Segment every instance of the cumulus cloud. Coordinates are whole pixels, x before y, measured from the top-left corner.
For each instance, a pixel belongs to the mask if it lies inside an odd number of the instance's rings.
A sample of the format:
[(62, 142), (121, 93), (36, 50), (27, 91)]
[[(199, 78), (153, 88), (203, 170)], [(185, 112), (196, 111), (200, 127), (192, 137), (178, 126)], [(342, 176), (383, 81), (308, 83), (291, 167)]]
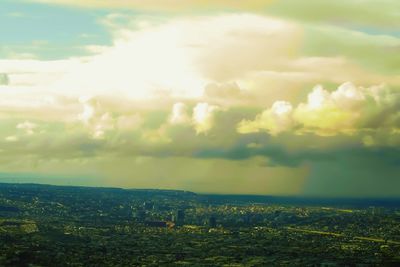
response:
[(143, 123), (143, 117), (138, 113), (132, 111), (124, 115), (124, 110), (114, 106), (113, 104), (102, 103), (98, 98), (94, 97), (82, 96), (79, 101), (83, 109), (77, 116), (78, 120), (82, 123), (84, 128), (89, 131), (90, 136), (94, 139), (105, 139), (107, 134), (113, 132), (117, 132), (121, 134), (128, 132), (137, 130)]
[(383, 85), (367, 87), (357, 87), (348, 82), (341, 85), (334, 92), (329, 92), (320, 85), (318, 85), (307, 95), (307, 102), (301, 103), (294, 108), (292, 104), (282, 101), (275, 102), (272, 107), (264, 111), (253, 120), (243, 120), (238, 126), (237, 130), (241, 133), (248, 133), (262, 131), (266, 131), (273, 135), (288, 131), (292, 131), (298, 134), (309, 132), (320, 135), (353, 134), (358, 131), (367, 130), (376, 130), (382, 127), (390, 129), (396, 129), (400, 126), (396, 121), (400, 104), (400, 99), (397, 91)]
[(295, 122), (292, 118), (293, 107), (289, 102), (283, 101), (276, 101), (271, 108), (262, 112), (261, 114), (257, 115), (254, 121), (249, 121), (243, 120), (238, 126), (238, 132), (242, 133), (246, 133), (257, 132), (261, 130), (267, 131), (273, 135), (279, 134), (279, 133), (288, 129), (292, 128)]
[(189, 112), (189, 108), (187, 104), (180, 102), (173, 104), (171, 113), (168, 120), (169, 124), (174, 125), (183, 125), (192, 126), (195, 130), (197, 134), (205, 134), (213, 128), (215, 121), (215, 116), (217, 112), (222, 110), (220, 106), (210, 104), (206, 102), (200, 102), (195, 105), (192, 110), (191, 115)]
[(213, 126), (215, 113), (221, 109), (217, 106), (208, 104), (209, 103), (198, 103), (193, 109), (193, 113), (192, 118), (196, 131), (199, 134), (208, 132)]
[(105, 137), (106, 132), (114, 129), (114, 121), (110, 114), (108, 113), (104, 113), (104, 114), (100, 116), (100, 117), (96, 122), (96, 123), (92, 125), (93, 129), (92, 135), (94, 139), (104, 139)]
[(173, 103), (159, 104), (153, 100), (142, 104), (132, 99), (116, 99), (108, 97), (81, 97), (80, 102), (76, 99), (63, 100), (55, 98), (54, 100), (63, 116), (48, 114), (57, 111), (50, 106), (21, 107), (11, 112), (7, 109), (0, 109), (2, 128), (0, 139), (7, 143), (11, 142), (10, 136), (16, 136), (23, 147), (28, 141), (32, 154), (60, 157), (81, 157), (81, 155), (112, 154), (131, 156), (162, 157), (176, 156), (180, 157), (223, 158), (231, 160), (242, 160), (254, 157), (265, 157), (272, 165), (297, 166), (306, 160), (324, 159), (328, 158), (329, 152), (336, 147), (360, 146), (371, 149), (379, 149), (385, 146), (395, 147), (400, 145), (400, 126), (399, 101), (397, 91), (385, 86), (357, 87), (349, 83), (345, 83), (332, 92), (319, 85), (311, 91), (305, 101), (296, 105), (287, 101), (276, 101), (267, 109), (257, 114), (260, 110), (243, 106), (223, 106), (210, 102), (198, 102), (191, 99)]
[(187, 105), (181, 102), (179, 102), (174, 104), (172, 109), (172, 113), (169, 120), (171, 124), (186, 124), (190, 122), (190, 117), (188, 113), (188, 109)]
[(79, 102), (82, 103), (83, 109), (82, 113), (78, 115), (78, 118), (86, 124), (88, 124), (95, 114), (94, 100), (93, 99), (89, 97), (84, 96), (79, 98)]
[[(4, 169), (9, 170), (13, 168), (30, 170), (31, 166), (37, 166), (38, 170), (48, 171), (49, 165), (58, 172), (69, 172), (68, 168), (85, 172), (96, 170), (108, 177), (108, 181), (114, 185), (115, 177), (127, 177), (122, 186), (137, 186), (136, 179), (143, 179), (143, 185), (149, 185), (146, 181), (154, 183), (166, 175), (176, 175), (168, 181), (177, 181), (175, 177), (192, 177), (200, 170), (204, 171), (203, 175), (217, 179), (223, 168), (212, 167), (214, 162), (233, 168), (228, 170), (229, 175), (243, 180), (242, 186), (251, 177), (271, 177), (277, 173), (276, 182), (283, 177), (289, 177), (301, 171), (302, 178), (316, 165), (328, 164), (333, 167), (339, 159), (345, 158), (356, 162), (360, 159), (393, 169), (398, 159), (398, 147), (400, 143), (400, 131), (385, 129), (396, 123), (395, 117), (386, 122), (376, 118), (383, 116), (382, 110), (386, 108), (388, 113), (394, 115), (398, 113), (397, 101), (389, 88), (383, 86), (369, 87), (356, 87), (346, 83), (335, 91), (329, 91), (320, 86), (315, 88), (304, 103), (296, 105), (286, 101), (279, 101), (272, 105), (270, 109), (256, 116), (257, 110), (249, 110), (245, 107), (238, 108), (219, 106), (212, 103), (183, 100), (165, 105), (145, 105), (141, 107), (132, 99), (114, 100), (110, 98), (95, 97), (63, 102), (64, 110), (74, 113), (74, 119), (46, 117), (37, 118), (33, 110), (40, 109), (47, 112), (48, 106), (30, 107), (24, 109), (22, 115), (25, 119), (10, 116), (1, 118), (0, 145), (7, 153), (0, 152), (0, 161)], [(368, 110), (372, 116), (362, 122), (359, 117), (354, 125), (369, 125), (369, 129), (350, 135), (320, 133), (321, 129), (304, 129), (296, 115), (298, 110), (307, 109), (307, 114), (313, 113), (325, 116), (321, 110), (330, 105), (354, 113)], [(252, 120), (253, 126), (247, 128), (246, 134), (241, 134), (235, 131), (237, 123), (257, 116), (260, 121)], [(83, 120), (78, 119), (87, 104), (93, 106), (93, 112)], [(156, 172), (153, 164), (173, 161), (174, 166), (166, 164), (163, 172)], [(192, 172), (179, 173), (181, 164), (185, 170), (197, 170)], [(203, 181), (204, 176), (198, 176), (196, 182)], [(275, 178), (268, 178), (270, 182), (275, 184)], [(276, 192), (273, 190), (265, 191), (261, 190), (256, 192)], [(208, 173), (203, 167), (212, 168)], [(368, 103), (370, 108), (363, 108)]]

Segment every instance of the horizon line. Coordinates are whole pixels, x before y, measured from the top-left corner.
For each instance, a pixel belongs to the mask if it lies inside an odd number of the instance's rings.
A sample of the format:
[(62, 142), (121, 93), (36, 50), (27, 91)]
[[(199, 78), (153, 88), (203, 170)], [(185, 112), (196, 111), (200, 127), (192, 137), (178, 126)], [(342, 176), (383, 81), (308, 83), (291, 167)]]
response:
[(36, 185), (41, 186), (64, 187), (91, 188), (102, 189), (118, 189), (123, 190), (158, 191), (177, 191), (191, 193), (198, 195), (233, 196), (245, 196), (260, 197), (281, 198), (304, 199), (318, 199), (341, 200), (400, 200), (400, 196), (334, 196), (300, 195), (280, 195), (262, 194), (240, 193), (223, 193), (201, 192), (197, 192), (189, 190), (182, 189), (160, 188), (142, 188), (126, 187), (102, 186), (80, 185), (56, 184), (45, 183), (35, 182), (6, 182), (0, 181), (0, 185)]

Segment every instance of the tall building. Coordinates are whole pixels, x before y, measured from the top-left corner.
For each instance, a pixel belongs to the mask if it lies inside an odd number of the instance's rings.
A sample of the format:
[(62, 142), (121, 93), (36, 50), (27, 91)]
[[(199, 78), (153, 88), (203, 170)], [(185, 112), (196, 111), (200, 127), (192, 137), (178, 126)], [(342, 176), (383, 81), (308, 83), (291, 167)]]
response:
[(210, 228), (216, 228), (217, 224), (216, 218), (215, 216), (211, 216), (209, 219), (209, 220), (208, 224)]
[(144, 222), (146, 219), (146, 211), (142, 209), (138, 209), (136, 212), (136, 216), (135, 216), (137, 221), (140, 222)]
[(184, 225), (185, 221), (185, 211), (181, 209), (182, 210), (178, 210), (175, 218), (175, 223), (177, 226), (181, 226)]
[(165, 221), (146, 221), (145, 224), (146, 226), (153, 227), (157, 227), (164, 228), (168, 227), (168, 223)]
[(153, 210), (154, 208), (154, 204), (153, 202), (145, 201), (143, 204), (144, 209), (147, 210)]

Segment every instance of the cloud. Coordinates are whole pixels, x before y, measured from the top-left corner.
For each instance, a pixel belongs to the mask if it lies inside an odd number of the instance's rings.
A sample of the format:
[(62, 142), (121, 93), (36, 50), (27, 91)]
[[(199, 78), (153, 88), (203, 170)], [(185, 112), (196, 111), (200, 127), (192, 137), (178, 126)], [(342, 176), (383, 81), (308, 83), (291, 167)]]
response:
[(127, 115), (121, 115), (116, 118), (116, 128), (121, 131), (134, 130), (138, 129), (143, 123), (143, 117), (138, 114), (131, 114)]
[[(219, 82), (228, 82), (244, 76), (249, 73), (257, 71), (274, 69), (283, 67), (290, 60), (297, 56), (299, 45), (302, 39), (302, 29), (293, 23), (273, 18), (246, 14), (241, 15), (221, 16), (210, 22), (214, 25), (212, 30), (207, 30), (209, 35), (207, 43), (203, 42), (199, 42), (200, 47), (205, 48), (199, 56), (198, 63), (201, 72), (205, 74), (207, 78)], [(220, 28), (215, 26), (220, 24)], [(204, 26), (209, 23), (203, 23)], [(201, 32), (205, 32), (204, 28)]]
[(293, 107), (289, 102), (283, 101), (277, 101), (272, 105), (271, 109), (266, 110), (256, 117), (255, 121), (242, 121), (238, 126), (238, 132), (242, 133), (246, 133), (257, 132), (262, 129), (268, 131), (271, 135), (275, 135), (287, 130), (293, 127), (295, 123), (292, 118)]
[(398, 111), (400, 104), (400, 99), (397, 90), (382, 85), (369, 87), (357, 87), (348, 82), (341, 85), (335, 91), (331, 92), (324, 89), (321, 85), (317, 85), (307, 96), (307, 102), (301, 103), (294, 108), (290, 103), (282, 101), (276, 101), (271, 108), (264, 111), (253, 120), (244, 120), (238, 124), (238, 131), (243, 134), (254, 132), (265, 131), (273, 135), (288, 131), (300, 134), (307, 132), (322, 135), (353, 134), (358, 131), (373, 131), (381, 128), (396, 129), (400, 126), (397, 121)]
[(93, 129), (91, 130), (93, 131), (92, 135), (94, 139), (104, 139), (107, 132), (108, 131), (114, 130), (114, 121), (110, 114), (108, 113), (104, 113), (96, 122), (96, 123), (92, 125)]
[(399, 13), (394, 11), (400, 8), (398, 1), (394, 0), (385, 0), (378, 2), (371, 0), (363, 0), (361, 4), (359, 0), (343, 0), (331, 1), (309, 0), (299, 0), (295, 1), (289, 0), (256, 0), (240, 1), (218, 0), (190, 0), (188, 1), (176, 0), (169, 1), (155, 0), (142, 1), (138, 0), (109, 0), (105, 1), (89, 0), (84, 1), (74, 0), (27, 0), (25, 1), (58, 5), (68, 5), (86, 8), (116, 8), (123, 9), (125, 8), (137, 10), (178, 13), (203, 12), (208, 12), (217, 10), (222, 11), (253, 11), (274, 16), (278, 16), (293, 20), (298, 20), (302, 22), (311, 22), (337, 24), (364, 25), (375, 27), (379, 27), (394, 28), (399, 25)]
[[(223, 83), (232, 84), (242, 76), (249, 72), (281, 65), (294, 53), (301, 34), (299, 30), (295, 25), (272, 18), (249, 14), (225, 14), (214, 16), (205, 16), (170, 19), (161, 23), (150, 24), (140, 27), (136, 26), (144, 24), (140, 21), (133, 21), (136, 27), (123, 25), (113, 26), (112, 30), (115, 38), (113, 45), (99, 54), (78, 65), (71, 71), (67, 71), (63, 78), (58, 80), (52, 87), (62, 91), (78, 91), (78, 88), (83, 88), (92, 94), (107, 94), (111, 91), (117, 94), (141, 99), (155, 97), (186, 97), (195, 98), (201, 97), (207, 84)], [(233, 90), (225, 93), (235, 93)]]
[[(276, 102), (265, 115), (259, 114), (260, 119), (270, 118), (258, 132), (238, 133), (235, 128), (241, 121), (256, 117), (258, 110), (247, 107), (225, 107), (206, 102), (199, 102), (189, 99), (162, 105), (151, 99), (147, 102), (107, 97), (98, 97), (64, 100), (55, 98), (58, 108), (71, 114), (57, 117), (38, 115), (38, 108), (45, 114), (49, 113), (49, 106), (21, 106), (19, 115), (5, 116), (0, 119), (0, 144), (5, 153), (0, 151), (0, 161), (4, 171), (31, 171), (67, 173), (71, 170), (105, 178), (98, 182), (103, 185), (138, 186), (149, 186), (158, 183), (187, 189), (212, 190), (226, 192), (221, 184), (244, 187), (247, 192), (285, 193), (284, 183), (296, 183), (288, 192), (302, 192), (302, 186), (311, 171), (320, 171), (320, 166), (326, 165), (337, 170), (346, 158), (354, 162), (369, 162), (364, 168), (382, 179), (374, 169), (390, 168), (392, 177), (398, 163), (398, 148), (400, 144), (400, 132), (392, 132), (392, 125), (398, 122), (393, 118), (386, 122), (371, 116), (361, 122), (377, 128), (356, 131), (350, 135), (339, 131), (334, 134), (322, 134), (318, 131), (301, 128), (295, 115), (300, 106), (307, 110), (307, 114), (325, 115), (321, 110), (330, 105), (354, 113), (364, 110), (381, 115), (384, 107), (396, 113), (396, 102), (390, 89), (384, 86), (368, 87), (357, 87), (345, 84), (334, 91), (329, 91), (321, 87), (316, 87), (304, 103), (296, 105), (286, 101)], [(84, 105), (92, 105), (93, 110), (85, 121), (79, 119), (79, 114), (84, 113)], [(354, 170), (359, 165), (345, 169), (350, 173), (361, 174)], [(258, 188), (266, 181), (276, 187)], [(245, 182), (256, 181), (260, 184), (249, 185)], [(340, 173), (340, 180), (350, 176)], [(161, 172), (154, 165), (163, 166)], [(361, 108), (368, 103), (370, 108)], [(311, 194), (316, 189), (307, 189)], [(393, 185), (397, 183), (389, 181)]]
[(398, 189), (400, 185), (400, 179), (398, 179), (399, 165), (399, 149), (387, 148), (363, 149), (352, 147), (339, 151), (329, 151), (336, 159), (334, 162), (330, 161), (322, 161), (314, 162), (309, 176), (306, 182), (303, 186), (304, 194), (318, 196), (322, 195), (332, 197), (361, 196), (380, 197), (384, 196), (389, 197), (398, 197), (399, 194)]
[(18, 137), (16, 136), (7, 136), (5, 139), (5, 141), (10, 142), (17, 142), (18, 141)]
[[(151, 187), (175, 189), (178, 188), (197, 192), (214, 193), (238, 193), (261, 194), (298, 194), (304, 183), (305, 178), (309, 170), (306, 166), (298, 169), (281, 167), (267, 167), (258, 164), (258, 159), (253, 159), (245, 160), (238, 165), (237, 162), (221, 159), (215, 159), (211, 160), (203, 159), (193, 159), (177, 157), (154, 158), (148, 157), (135, 159), (122, 159), (111, 162), (105, 159), (99, 166), (99, 170), (108, 176), (116, 177), (112, 182), (118, 186), (146, 188)], [(136, 170), (130, 174), (125, 171), (127, 168)], [(108, 179), (104, 181), (111, 183)]]
[(251, 0), (243, 2), (241, 1), (213, 0), (215, 1), (207, 0), (192, 0), (190, 1), (174, 0), (166, 2), (161, 0), (150, 0), (146, 1), (134, 0), (108, 0), (104, 1), (90, 0), (83, 1), (73, 0), (27, 0), (31, 2), (53, 4), (68, 5), (92, 8), (127, 8), (143, 10), (162, 11), (190, 11), (193, 9), (207, 10), (214, 9), (223, 9), (230, 8), (228, 9), (252, 10), (264, 7), (273, 1), (267, 0)]
[(399, 26), (399, 20), (400, 16), (398, 12), (394, 12), (394, 10), (399, 10), (400, 6), (399, 2), (395, 0), (386, 0), (378, 2), (373, 0), (362, 0), (364, 1), (352, 0), (322, 1), (318, 0), (299, 0), (295, 1), (289, 0), (280, 0), (273, 3), (266, 11), (269, 14), (309, 23), (321, 23), (342, 25), (357, 26), (365, 25), (363, 27), (375, 28), (392, 29)]
[(4, 73), (0, 73), (0, 86), (3, 85), (8, 85), (9, 83), (9, 79), (8, 74)]
[[(400, 43), (397, 37), (379, 36), (354, 30), (345, 30), (339, 27), (308, 26), (271, 17), (247, 13), (239, 14), (222, 14), (164, 18), (143, 17), (135, 18), (125, 15), (122, 22), (110, 18), (112, 26), (106, 24), (114, 39), (112, 45), (96, 51), (96, 55), (85, 57), (53, 61), (25, 60), (0, 60), (0, 68), (12, 77), (10, 86), (52, 92), (69, 96), (80, 96), (83, 90), (86, 95), (109, 95), (139, 99), (160, 98), (205, 98), (201, 101), (229, 104), (265, 105), (277, 99), (288, 101), (296, 100), (306, 87), (318, 83), (341, 83), (347, 80), (366, 85), (384, 82), (390, 85), (400, 85), (400, 78), (387, 70), (391, 69), (396, 59), (396, 46)], [(391, 64), (382, 64), (381, 55), (389, 55), (383, 61)], [(318, 46), (321, 41), (327, 42), (326, 46)], [(114, 17), (122, 14), (113, 14), (106, 17)], [(335, 47), (334, 51), (328, 47)]]
[(172, 112), (169, 120), (171, 124), (186, 124), (190, 122), (190, 118), (188, 114), (188, 109), (186, 105), (186, 104), (179, 102), (173, 105)]
[(236, 82), (233, 82), (229, 83), (225, 83), (221, 84), (213, 83), (207, 84), (204, 90), (204, 95), (211, 98), (224, 98), (237, 97), (241, 94), (241, 90), (237, 83)]
[(83, 126), (88, 132), (91, 137), (98, 140), (105, 139), (109, 135), (117, 133), (121, 135), (137, 130), (144, 124), (144, 120), (141, 114), (131, 109), (127, 112), (122, 108), (115, 107), (115, 102), (108, 103), (98, 97), (80, 96), (78, 102), (82, 105), (83, 111), (77, 115), (77, 119), (83, 124)]
[(29, 121), (24, 121), (26, 122), (18, 123), (16, 127), (16, 128), (23, 131), (27, 134), (30, 135), (34, 134), (34, 130), (39, 126), (37, 124)]
[(169, 123), (172, 125), (184, 125), (191, 126), (195, 129), (197, 134), (206, 133), (211, 130), (214, 125), (215, 121), (215, 116), (217, 112), (222, 110), (219, 106), (208, 104), (210, 103), (202, 102), (198, 103), (194, 106), (191, 114), (189, 114), (187, 105), (181, 102), (178, 102), (173, 105), (171, 113), (169, 117)]
[(79, 99), (52, 99), (58, 109), (51, 105), (27, 106), (21, 105), (13, 110), (2, 108), (0, 139), (5, 140), (10, 136), (18, 136), (18, 146), (11, 149), (9, 153), (16, 153), (25, 147), (31, 155), (51, 157), (62, 159), (89, 157), (112, 154), (121, 156), (170, 157), (220, 158), (232, 160), (242, 160), (255, 157), (263, 157), (269, 165), (284, 166), (299, 166), (305, 162), (319, 160), (329, 160), (329, 153), (336, 148), (345, 147), (363, 147), (371, 149), (380, 149), (386, 147), (396, 147), (400, 145), (400, 115), (398, 111), (399, 101), (397, 91), (386, 86), (358, 87), (346, 82), (333, 91), (329, 91), (318, 85), (309, 94), (306, 101), (296, 105), (286, 101), (277, 101), (269, 108), (260, 113), (259, 109), (246, 106), (222, 106), (207, 102), (198, 102), (188, 98), (179, 102), (163, 104), (154, 100), (140, 101), (107, 97), (83, 97)]
[(46, 61), (27, 59), (0, 59), (0, 69), (5, 72), (1, 75), (3, 82), (7, 81), (6, 85), (14, 87), (36, 89), (41, 88), (50, 87), (66, 73), (81, 63), (80, 59), (70, 59)]
[(309, 56), (318, 57), (339, 57), (344, 58), (349, 62), (353, 62), (359, 65), (364, 69), (376, 74), (379, 73), (391, 75), (398, 73), (397, 63), (400, 59), (399, 53), (400, 39), (398, 35), (383, 31), (376, 31), (361, 27), (347, 28), (344, 26), (331, 26), (314, 24), (305, 26), (304, 30), (306, 35), (310, 37), (304, 40), (304, 53)]
[[(117, 186), (170, 187), (218, 192), (284, 193), (320, 192), (327, 183), (335, 195), (346, 185), (345, 180), (350, 178), (352, 190), (362, 185), (363, 176), (381, 192), (398, 184), (395, 175), (398, 171), (400, 139), (400, 103), (399, 94), (400, 78), (396, 72), (397, 52), (400, 43), (397, 34), (389, 28), (397, 24), (386, 6), (380, 5), (376, 16), (370, 12), (372, 2), (367, 0), (368, 6), (344, 2), (299, 1), (290, 6), (288, 1), (275, 1), (267, 8), (254, 14), (249, 13), (253, 1), (236, 1), (232, 9), (221, 12), (210, 12), (226, 5), (227, 1), (186, 1), (179, 7), (160, 1), (66, 1), (50, 1), (54, 4), (67, 4), (83, 7), (117, 7), (97, 23), (109, 31), (111, 46), (89, 46), (90, 56), (54, 61), (28, 60), (0, 60), (0, 68), (10, 79), (0, 90), (0, 171), (36, 171), (40, 173), (65, 173), (76, 172), (104, 178), (98, 184)], [(164, 17), (154, 13), (132, 15), (118, 7), (163, 11), (175, 11)], [(309, 13), (313, 6), (323, 6), (323, 11)], [(354, 12), (359, 7), (371, 16)], [(341, 187), (332, 185), (336, 176)], [(198, 8), (192, 13), (185, 11), (190, 7)], [(184, 9), (186, 16), (174, 16)], [(324, 185), (319, 184), (318, 176), (323, 176)], [(209, 7), (210, 11), (202, 12), (202, 7)], [(372, 195), (373, 187), (364, 191)], [(378, 183), (388, 183), (379, 188)]]
[(192, 118), (196, 131), (199, 134), (208, 132), (213, 126), (215, 113), (221, 109), (217, 106), (208, 104), (209, 103), (198, 103), (193, 109), (193, 113)]
[(94, 117), (95, 113), (94, 100), (89, 97), (85, 97), (85, 96), (79, 98), (79, 102), (82, 103), (83, 107), (83, 109), (82, 113), (78, 115), (78, 118), (84, 122), (86, 124), (88, 124), (90, 120)]

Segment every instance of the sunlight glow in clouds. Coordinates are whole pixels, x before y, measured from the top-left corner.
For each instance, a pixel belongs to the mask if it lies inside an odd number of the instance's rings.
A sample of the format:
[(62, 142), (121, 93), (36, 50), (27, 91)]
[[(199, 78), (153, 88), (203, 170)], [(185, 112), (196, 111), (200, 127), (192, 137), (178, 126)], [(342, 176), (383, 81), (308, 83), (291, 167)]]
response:
[[(146, 98), (163, 95), (169, 95), (173, 97), (198, 97), (202, 95), (204, 87), (210, 82), (216, 79), (224, 81), (239, 77), (249, 71), (256, 70), (264, 65), (269, 66), (283, 64), (292, 43), (296, 38), (294, 26), (278, 20), (252, 15), (225, 15), (216, 17), (205, 17), (198, 19), (178, 19), (159, 26), (146, 26), (134, 31), (129, 31), (125, 28), (115, 29), (117, 38), (112, 47), (105, 48), (98, 55), (77, 60), (46, 62), (24, 60), (11, 62), (3, 62), (4, 66), (8, 67), (8, 71), (20, 76), (22, 72), (33, 71), (37, 76), (27, 76), (31, 81), (38, 80), (33, 86), (44, 87), (71, 95), (78, 95), (84, 90), (85, 94), (121, 94), (136, 98)], [(258, 62), (260, 55), (267, 60), (262, 63)]]
[[(355, 195), (400, 195), (399, 165), (400, 133), (399, 55), (400, 39), (391, 9), (375, 5), (370, 1), (338, 1), (321, 4), (317, 1), (296, 1), (296, 14), (288, 1), (237, 1), (233, 2), (223, 1), (185, 1), (180, 8), (161, 1), (49, 1), (32, 0), (39, 7), (61, 10), (66, 6), (92, 15), (96, 26), (108, 32), (109, 44), (90, 42), (92, 31), (77, 37), (77, 49), (90, 53), (71, 56), (70, 52), (52, 61), (42, 57), (48, 49), (58, 49), (54, 39), (32, 36), (31, 44), (46, 44), (28, 59), (15, 53), (8, 52), (14, 41), (12, 37), (0, 50), (3, 56), (0, 61), (0, 172), (88, 175), (99, 179), (99, 185), (174, 188), (206, 192), (240, 193), (341, 195), (341, 189), (350, 181), (354, 188), (362, 185), (366, 192), (353, 189)], [(317, 14), (307, 11), (320, 6), (330, 6)], [(367, 17), (353, 12), (359, 8), (366, 11)], [(29, 22), (29, 15), (17, 18)], [(392, 1), (385, 1), (390, 6), (398, 5)], [(337, 187), (322, 188), (325, 183)], [(77, 27), (71, 22), (64, 27)]]

